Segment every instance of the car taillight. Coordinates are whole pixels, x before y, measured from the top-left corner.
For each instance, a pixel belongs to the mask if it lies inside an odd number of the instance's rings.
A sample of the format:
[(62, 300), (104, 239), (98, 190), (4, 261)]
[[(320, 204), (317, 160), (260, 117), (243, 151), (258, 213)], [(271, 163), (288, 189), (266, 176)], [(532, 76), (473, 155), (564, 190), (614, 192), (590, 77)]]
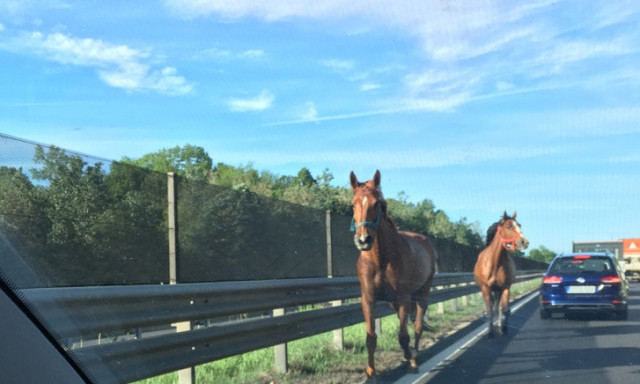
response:
[(562, 277), (558, 276), (546, 276), (548, 277), (544, 277), (542, 283), (545, 284), (558, 284), (562, 282)]
[(618, 276), (605, 276), (607, 277), (603, 277), (601, 280), (602, 283), (608, 283), (612, 284), (621, 283), (622, 279)]
[(575, 259), (589, 259), (592, 257), (589, 255), (576, 255), (572, 257)]

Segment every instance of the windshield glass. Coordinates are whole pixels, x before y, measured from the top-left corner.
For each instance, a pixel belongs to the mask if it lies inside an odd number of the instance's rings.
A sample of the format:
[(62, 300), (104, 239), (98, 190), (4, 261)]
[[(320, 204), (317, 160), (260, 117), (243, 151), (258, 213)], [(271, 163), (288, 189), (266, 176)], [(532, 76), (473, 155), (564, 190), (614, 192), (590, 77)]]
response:
[(566, 274), (601, 273), (607, 273), (616, 272), (610, 258), (601, 257), (592, 257), (587, 259), (577, 258), (560, 258), (555, 261), (551, 267), (549, 273)]
[[(376, 372), (394, 376), (405, 357), (411, 365), (432, 353), (420, 354), (467, 322), (510, 315), (509, 302), (535, 293), (541, 276), (558, 253), (614, 254), (615, 263), (599, 258), (560, 262), (552, 268), (578, 274), (615, 273), (640, 279), (638, 221), (640, 186), (640, 1), (377, 0), (111, 0), (0, 0), (0, 278), (3, 288), (56, 347), (95, 383), (171, 382), (190, 375), (215, 384), (315, 382), (322, 374), (328, 382), (361, 382), (375, 375), (373, 351), (403, 351), (381, 362)], [(635, 310), (625, 296), (614, 310)], [(487, 377), (505, 377), (487, 370)], [(502, 324), (495, 329), (515, 332)]]

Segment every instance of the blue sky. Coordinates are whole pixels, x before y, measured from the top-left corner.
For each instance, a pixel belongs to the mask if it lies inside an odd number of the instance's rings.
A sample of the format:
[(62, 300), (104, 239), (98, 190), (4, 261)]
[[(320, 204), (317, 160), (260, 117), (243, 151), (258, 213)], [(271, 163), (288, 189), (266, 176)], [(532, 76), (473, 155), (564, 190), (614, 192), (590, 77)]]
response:
[(363, 180), (380, 168), (384, 195), (396, 198), (401, 191), (411, 201), (430, 199), (452, 219), (477, 222), (482, 233), (505, 211), (515, 211), (533, 248), (543, 245), (558, 252), (571, 250), (571, 242), (639, 237), (640, 191), (640, 3), (636, 1), (490, 1), (423, 0), (365, 1), (356, 0), (298, 1), (237, 0), (229, 2), (198, 0), (138, 1), (0, 0), (0, 132), (105, 158), (133, 157), (186, 143), (204, 147), (215, 161), (238, 166), (251, 163), (257, 169), (288, 176), (307, 166), (315, 176), (327, 168), (335, 175), (334, 185), (347, 186), (351, 169)]

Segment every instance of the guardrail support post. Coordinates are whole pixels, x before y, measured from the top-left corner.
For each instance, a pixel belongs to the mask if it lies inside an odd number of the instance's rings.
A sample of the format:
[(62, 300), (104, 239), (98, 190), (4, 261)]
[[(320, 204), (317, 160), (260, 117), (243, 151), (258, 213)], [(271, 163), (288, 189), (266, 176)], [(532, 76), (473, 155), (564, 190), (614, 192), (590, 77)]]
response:
[[(468, 306), (468, 296), (466, 295), (461, 297), (461, 303), (463, 308), (467, 308)], [(459, 284), (462, 286), (468, 286), (468, 283), (462, 283), (464, 284)]]
[[(275, 358), (275, 368), (276, 372), (281, 373), (286, 373), (288, 369), (287, 345), (288, 344), (285, 343), (274, 346)], [(284, 308), (273, 309), (273, 316), (284, 316), (285, 312)]]
[[(342, 351), (344, 348), (344, 335), (343, 328), (341, 328), (333, 331), (333, 340), (334, 348), (337, 350)], [(335, 307), (337, 306), (341, 306), (342, 304), (342, 300), (331, 301), (331, 305)]]
[[(454, 314), (457, 310), (457, 298), (454, 298), (450, 300), (451, 304), (451, 309)], [(449, 288), (453, 288), (456, 287), (456, 284), (451, 284)]]

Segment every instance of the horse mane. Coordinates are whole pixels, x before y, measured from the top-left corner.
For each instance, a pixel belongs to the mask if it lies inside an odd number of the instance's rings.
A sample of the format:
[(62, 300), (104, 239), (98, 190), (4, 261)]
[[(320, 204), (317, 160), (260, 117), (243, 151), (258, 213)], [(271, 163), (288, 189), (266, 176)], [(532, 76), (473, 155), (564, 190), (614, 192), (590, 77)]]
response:
[(507, 216), (506, 211), (504, 215), (499, 221), (498, 221), (491, 225), (487, 231), (487, 234), (485, 242), (488, 247), (492, 242), (496, 235), (499, 226), (503, 225), (507, 220), (511, 219), (511, 217)]
[(390, 224), (392, 228), (398, 229), (388, 213), (387, 207), (387, 203), (383, 196), (381, 192), (380, 191), (379, 201), (381, 205), (381, 209), (383, 216), (384, 219)]
[(502, 220), (499, 221), (491, 225), (487, 231), (486, 241), (485, 242), (488, 247), (492, 242), (497, 232), (497, 230), (502, 221)]

